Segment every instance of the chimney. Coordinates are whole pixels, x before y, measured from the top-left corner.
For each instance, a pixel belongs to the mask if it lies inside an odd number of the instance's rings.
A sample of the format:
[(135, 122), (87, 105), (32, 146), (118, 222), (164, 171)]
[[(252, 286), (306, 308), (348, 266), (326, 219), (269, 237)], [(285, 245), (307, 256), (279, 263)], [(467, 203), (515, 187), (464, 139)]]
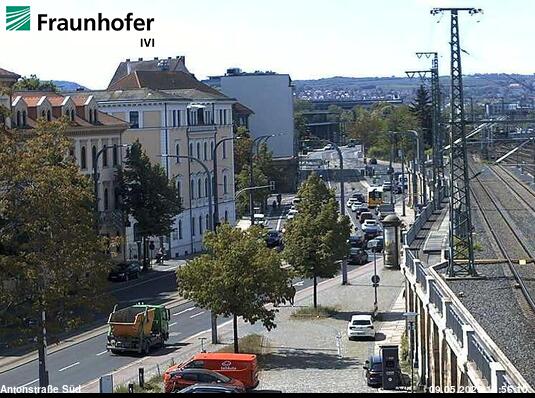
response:
[(154, 57), (154, 60), (158, 60), (158, 57)]
[(138, 58), (138, 61), (143, 61), (143, 58)]

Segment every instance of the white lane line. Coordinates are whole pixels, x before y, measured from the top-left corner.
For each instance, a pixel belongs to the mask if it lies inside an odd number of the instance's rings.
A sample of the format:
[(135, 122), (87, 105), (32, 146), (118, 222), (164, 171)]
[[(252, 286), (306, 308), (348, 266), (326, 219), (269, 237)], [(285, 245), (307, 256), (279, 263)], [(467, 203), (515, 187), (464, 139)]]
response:
[(97, 356), (101, 356), (107, 353), (109, 351), (105, 350), (107, 351), (104, 351), (98, 354), (95, 355)]
[(280, 231), (281, 230), (281, 226), (284, 216), (284, 212), (280, 217), (277, 224), (277, 231)]
[(204, 314), (205, 313), (207, 312), (205, 311), (202, 312), (191, 316), (189, 317), (192, 319)]
[(174, 313), (173, 316), (178, 316), (188, 312), (192, 311), (196, 309), (196, 307), (193, 307), (186, 309), (177, 313)]
[(76, 366), (80, 364), (80, 362), (76, 362), (76, 363), (70, 365), (59, 370), (58, 372), (62, 372), (66, 370)]
[(23, 388), (35, 383), (39, 381), (39, 379), (36, 379), (32, 381), (18, 387), (22, 387)]
[(170, 323), (169, 327), (173, 327), (173, 326), (177, 325), (178, 322), (175, 322), (171, 324)]

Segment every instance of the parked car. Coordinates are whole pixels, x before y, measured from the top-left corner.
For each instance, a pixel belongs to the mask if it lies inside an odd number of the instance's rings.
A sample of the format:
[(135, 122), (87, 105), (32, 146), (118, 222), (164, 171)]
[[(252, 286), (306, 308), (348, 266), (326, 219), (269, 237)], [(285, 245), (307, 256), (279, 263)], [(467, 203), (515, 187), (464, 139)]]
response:
[(172, 366), (165, 372), (163, 377), (165, 386), (165, 391), (171, 390), (173, 385), (172, 378), (172, 374), (177, 371), (185, 369), (204, 369), (211, 370), (227, 377), (241, 381), (246, 389), (255, 389), (259, 383), (258, 374), (258, 368), (256, 355), (248, 354), (214, 353), (198, 353), (188, 360), (180, 364)]
[(380, 219), (381, 220), (383, 220), (387, 215), (396, 213), (395, 212), (395, 206), (392, 204), (385, 204), (378, 206), (376, 209), (376, 213)]
[[(361, 212), (360, 215), (359, 220), (360, 224), (364, 224), (365, 221), (374, 219), (374, 217), (372, 213), (368, 211), (364, 211), (366, 212)], [(357, 212), (358, 215), (360, 210), (361, 210), (360, 208)]]
[(272, 230), (267, 233), (266, 242), (268, 248), (274, 248), (280, 246), (282, 243), (282, 233), (276, 230)]
[(351, 209), (353, 212), (357, 212), (359, 209), (363, 208), (363, 206), (365, 207), (366, 206), (362, 204), (364, 203), (356, 202), (358, 203), (354, 203), (351, 207)]
[(350, 248), (350, 253), (348, 257), (348, 264), (351, 265), (364, 265), (368, 263), (369, 261), (368, 255), (365, 250), (364, 250), (360, 248)]
[(384, 239), (382, 236), (371, 240), (367, 243), (367, 249), (373, 251), (371, 252), (379, 253), (383, 251), (384, 249)]
[(365, 202), (365, 198), (364, 194), (360, 193), (354, 193), (351, 195), (351, 199), (356, 199), (358, 202), (363, 203)]
[(298, 213), (298, 210), (294, 209), (291, 209), (288, 214), (287, 217), (288, 222), (289, 220), (293, 220)]
[(362, 226), (362, 229), (364, 233), (364, 235), (367, 240), (372, 239), (379, 235), (381, 233), (381, 229), (379, 225), (376, 220), (366, 220)]
[(375, 329), (373, 323), (373, 319), (371, 315), (354, 315), (351, 319), (348, 325), (347, 330), (349, 340), (352, 340), (356, 338), (371, 338), (375, 339)]
[(358, 217), (360, 217), (361, 214), (367, 212), (369, 212), (369, 209), (367, 205), (365, 204), (360, 204), (362, 205), (358, 206), (355, 212)]
[(180, 390), (173, 392), (182, 393), (241, 393), (245, 393), (246, 391), (240, 388), (233, 386), (228, 385), (208, 384), (195, 384)]
[(365, 246), (366, 241), (365, 240), (362, 236), (358, 236), (355, 235), (351, 236), (350, 235), (348, 242), (351, 248), (364, 248)]
[(213, 384), (238, 388), (244, 392), (245, 390), (244, 384), (240, 381), (226, 376), (212, 370), (189, 368), (191, 369), (186, 369), (176, 370), (167, 374), (167, 380), (164, 376), (165, 388), (165, 392), (168, 393), (178, 390), (180, 390), (198, 383)]
[(361, 204), (362, 202), (355, 198), (349, 198), (347, 202), (346, 207), (350, 208), (354, 205), (357, 204)]
[(366, 361), (363, 367), (366, 371), (366, 380), (368, 386), (377, 387), (382, 387), (382, 359), (381, 355), (376, 355), (371, 356), (369, 360)]
[(326, 145), (323, 149), (324, 151), (328, 151), (333, 150), (335, 149), (334, 145), (330, 144)]
[(141, 262), (137, 261), (129, 261), (115, 265), (114, 265), (109, 273), (108, 278), (111, 281), (127, 281), (133, 278), (139, 278), (142, 268)]

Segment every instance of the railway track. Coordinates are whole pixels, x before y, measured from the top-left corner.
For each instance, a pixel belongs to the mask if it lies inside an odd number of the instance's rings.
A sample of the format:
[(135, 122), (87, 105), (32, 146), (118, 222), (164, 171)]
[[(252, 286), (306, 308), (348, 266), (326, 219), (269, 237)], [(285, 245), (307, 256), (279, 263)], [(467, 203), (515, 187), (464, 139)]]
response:
[(535, 192), (517, 180), (515, 176), (513, 175), (502, 166), (498, 166), (491, 168), (492, 172), (515, 193), (520, 201), (524, 203), (527, 208), (529, 208), (535, 212)]
[[(480, 176), (476, 175), (473, 179), (471, 185), (471, 190), (475, 203), (480, 210), (481, 216), (484, 221), (487, 225), (498, 247), (508, 264), (509, 269), (513, 275), (531, 310), (535, 315), (535, 282), (528, 280), (524, 276), (526, 269), (522, 270), (518, 269), (514, 259), (532, 259), (535, 257), (529, 248), (523, 241), (512, 224), (509, 216), (496, 199), (494, 194), (489, 190)], [(532, 278), (535, 274), (535, 264), (530, 263), (521, 267), (529, 267), (529, 273)], [(517, 192), (509, 185), (510, 181), (506, 178), (500, 178), (500, 180), (509, 186), (513, 192)], [(469, 166), (470, 173), (475, 174), (472, 167)], [(529, 208), (533, 208), (530, 204)]]

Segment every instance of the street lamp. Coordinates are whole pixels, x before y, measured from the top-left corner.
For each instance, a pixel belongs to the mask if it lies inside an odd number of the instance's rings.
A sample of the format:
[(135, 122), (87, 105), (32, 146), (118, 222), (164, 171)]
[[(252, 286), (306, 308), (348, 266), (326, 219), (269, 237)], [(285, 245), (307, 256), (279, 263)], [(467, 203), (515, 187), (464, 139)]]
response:
[(408, 312), (403, 315), (406, 319), (408, 323), (410, 336), (410, 349), (411, 383), (411, 393), (414, 393), (413, 385), (414, 373), (414, 332), (416, 320), (419, 314), (415, 312)]
[(101, 155), (109, 149), (116, 148), (128, 148), (132, 146), (129, 144), (123, 144), (111, 146), (107, 145), (103, 145), (102, 149), (94, 156), (93, 161), (93, 169), (94, 191), (95, 200), (94, 209), (96, 218), (95, 221), (95, 226), (96, 234), (100, 233), (99, 232), (99, 209), (98, 202), (99, 204), (98, 193), (98, 182), (99, 178), (98, 169), (98, 160)]
[[(192, 160), (198, 163), (203, 168), (207, 175), (209, 181), (211, 181), (211, 174), (207, 166), (199, 159), (195, 157), (182, 155), (162, 155), (159, 157), (166, 158), (185, 159)], [(208, 228), (210, 231), (214, 231), (214, 221), (212, 205), (212, 193), (211, 191), (212, 187), (210, 183), (208, 185), (208, 204), (209, 222)], [(217, 332), (217, 318), (212, 312), (211, 317), (212, 340), (212, 344), (217, 344), (218, 339)]]

